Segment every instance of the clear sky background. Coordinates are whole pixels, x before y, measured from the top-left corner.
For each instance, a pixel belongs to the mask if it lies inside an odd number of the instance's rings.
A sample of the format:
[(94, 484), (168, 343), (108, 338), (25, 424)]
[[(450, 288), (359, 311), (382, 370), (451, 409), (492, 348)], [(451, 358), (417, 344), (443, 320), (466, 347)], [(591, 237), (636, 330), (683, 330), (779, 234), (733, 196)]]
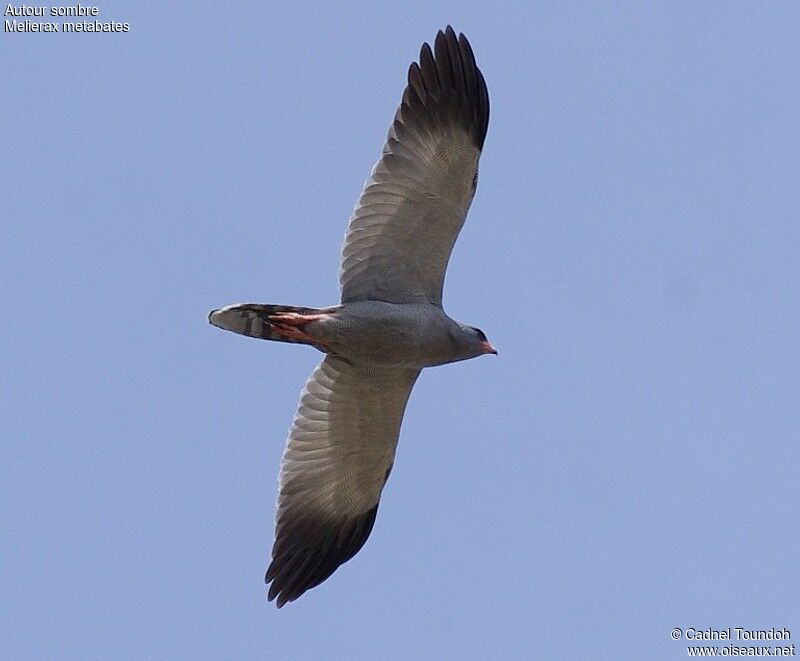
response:
[[(1, 345), (2, 658), (244, 659), (397, 658), (679, 659), (687, 643), (670, 639), (672, 628), (788, 628), (800, 639), (800, 35), (800, 7), (792, 2), (475, 4), (347, 3), (320, 9), (317, 3), (102, 2), (98, 19), (130, 22), (128, 34), (1, 34), (2, 168), (0, 259), (4, 338)], [(411, 394), (395, 466), (371, 537), (360, 554), (320, 586), (280, 611), (267, 604), (262, 580), (270, 548), (280, 455), (301, 387), (320, 356), (309, 348), (261, 342), (217, 330), (205, 322), (209, 309), (240, 301), (325, 305), (338, 302), (337, 267), (346, 220), (375, 161), (419, 46), (448, 23), (469, 36), (489, 87), (492, 111), (477, 196), (450, 265), (444, 294), (448, 314), (484, 329), (501, 354), (425, 371)]]

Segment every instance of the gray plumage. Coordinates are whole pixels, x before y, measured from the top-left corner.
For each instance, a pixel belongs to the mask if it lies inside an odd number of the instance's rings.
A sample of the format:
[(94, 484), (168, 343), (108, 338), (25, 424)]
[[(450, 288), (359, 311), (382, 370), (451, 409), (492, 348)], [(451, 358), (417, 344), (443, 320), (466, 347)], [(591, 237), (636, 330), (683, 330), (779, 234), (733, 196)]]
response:
[(411, 64), (402, 101), (389, 130), (387, 141), (351, 217), (344, 242), (340, 272), (341, 304), (327, 309), (255, 304), (235, 305), (211, 312), (209, 321), (220, 328), (263, 339), (309, 344), (327, 354), (305, 384), (281, 464), (275, 542), (265, 580), (270, 584), (268, 598), (280, 607), (326, 579), (363, 546), (373, 527), (381, 493), (391, 470), (404, 410), (413, 385), (423, 368), (495, 352), (479, 329), (451, 320), (441, 308), (444, 277), (451, 252), (475, 192), (478, 162), (488, 126), (489, 102), (486, 86), (467, 39), (449, 28), (437, 34), (433, 50), (424, 43), (418, 63)]

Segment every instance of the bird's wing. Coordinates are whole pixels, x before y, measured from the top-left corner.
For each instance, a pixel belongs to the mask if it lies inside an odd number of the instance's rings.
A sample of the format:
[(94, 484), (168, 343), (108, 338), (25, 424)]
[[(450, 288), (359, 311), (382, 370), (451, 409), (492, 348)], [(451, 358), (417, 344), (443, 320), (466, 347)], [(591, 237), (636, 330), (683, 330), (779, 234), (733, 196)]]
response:
[(344, 242), (340, 275), (342, 301), (377, 300), (398, 303), (425, 302), (441, 305), (444, 276), (453, 246), (466, 217), (476, 187), (478, 162), (488, 126), (489, 104), (487, 88), (467, 39), (448, 28), (436, 36), (433, 54), (428, 43), (423, 44), (418, 63), (411, 63), (401, 104), (390, 127), (381, 158), (375, 166), (351, 217)]
[(276, 525), (276, 540), (272, 550), (272, 561), (266, 573), (266, 581), (271, 583), (268, 600), (277, 598), (278, 608), (327, 579), (337, 567), (354, 556), (363, 545), (371, 532), (377, 511), (380, 495), (393, 463), (402, 418), (410, 392), (420, 370), (356, 366), (336, 356), (327, 356), (310, 377), (303, 391), (282, 459)]

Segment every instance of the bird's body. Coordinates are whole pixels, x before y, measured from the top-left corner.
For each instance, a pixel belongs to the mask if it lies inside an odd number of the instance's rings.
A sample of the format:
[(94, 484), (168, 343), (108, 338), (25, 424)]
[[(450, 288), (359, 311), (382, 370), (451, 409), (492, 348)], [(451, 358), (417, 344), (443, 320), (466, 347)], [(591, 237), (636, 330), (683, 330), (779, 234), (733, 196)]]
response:
[(208, 319), (216, 326), (252, 337), (311, 345), (327, 354), (305, 385), (282, 459), (275, 542), (266, 579), (279, 607), (325, 580), (336, 568), (357, 553), (371, 532), (383, 487), (391, 472), (402, 418), (411, 389), (422, 369), (496, 352), (481, 330), (452, 320), (442, 309), (442, 290), (447, 263), (475, 192), (478, 161), (488, 125), (489, 107), (487, 88), (466, 38), (449, 28), (437, 35), (434, 51), (424, 43), (418, 64), (412, 62), (402, 102), (391, 125), (383, 153), (366, 184), (349, 223), (342, 252), (340, 304), (327, 309), (265, 304), (239, 304), (213, 311)]
[[(425, 303), (391, 303), (380, 301), (356, 301), (325, 309), (301, 308), (307, 312), (293, 312), (291, 306), (259, 306), (261, 318), (275, 317), (284, 321), (263, 326), (270, 329), (282, 323), (292, 325), (310, 338), (306, 342), (324, 352), (337, 355), (355, 364), (388, 367), (422, 368), (468, 359), (487, 352), (485, 346), (477, 345), (470, 341), (476, 331), (451, 319), (441, 307)], [(226, 321), (225, 316), (241, 316), (243, 306), (237, 305), (215, 311), (212, 323), (228, 328), (234, 324), (234, 320)], [(271, 314), (264, 313), (263, 308), (280, 308), (284, 311)], [(260, 333), (239, 333), (261, 337)]]

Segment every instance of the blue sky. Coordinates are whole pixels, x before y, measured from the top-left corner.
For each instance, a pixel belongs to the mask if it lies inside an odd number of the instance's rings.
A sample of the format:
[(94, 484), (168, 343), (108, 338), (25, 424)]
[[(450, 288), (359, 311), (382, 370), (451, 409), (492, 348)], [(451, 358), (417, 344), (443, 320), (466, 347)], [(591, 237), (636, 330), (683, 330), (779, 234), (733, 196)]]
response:
[[(686, 657), (686, 643), (669, 638), (672, 628), (786, 627), (800, 637), (800, 447), (800, 221), (800, 9), (793, 3), (569, 3), (485, 5), (474, 3), (355, 3), (322, 9), (311, 3), (103, 2), (98, 20), (128, 21), (128, 34), (2, 34), (0, 92), (3, 108), (0, 286), (6, 315), (0, 386), (3, 658), (420, 658), (669, 659)], [(449, 314), (484, 330), (501, 354), (425, 371), (411, 396), (395, 465), (372, 536), (360, 554), (322, 585), (280, 611), (266, 604), (262, 579), (270, 547), (279, 460), (300, 389), (320, 355), (308, 348), (264, 343), (222, 332), (206, 324), (207, 310), (238, 301), (323, 305), (336, 303), (338, 256), (347, 218), (379, 151), (418, 47), (448, 23), (469, 36), (489, 87), (492, 110), (478, 193), (450, 264), (444, 300)]]

